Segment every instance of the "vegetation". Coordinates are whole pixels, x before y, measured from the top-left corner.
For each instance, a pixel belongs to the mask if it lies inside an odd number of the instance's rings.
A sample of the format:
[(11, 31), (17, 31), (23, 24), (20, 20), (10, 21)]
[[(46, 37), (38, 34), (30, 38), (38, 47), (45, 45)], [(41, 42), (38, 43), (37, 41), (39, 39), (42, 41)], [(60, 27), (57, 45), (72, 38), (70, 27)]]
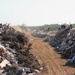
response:
[(47, 25), (39, 26), (39, 28), (48, 29), (49, 28), (56, 29), (60, 27), (58, 24), (50, 24), (52, 25)]
[(75, 28), (75, 24), (73, 24), (74, 29)]
[(55, 29), (59, 28), (61, 26), (58, 24), (49, 24), (51, 25), (46, 24), (45, 25), (39, 26), (33, 26), (30, 28), (37, 28), (42, 29), (46, 29), (50, 28)]
[(25, 29), (26, 29), (28, 28), (24, 25), (26, 24), (21, 24), (23, 25), (19, 25), (20, 28), (24, 30)]
[[(38, 29), (36, 28), (42, 29), (46, 29), (50, 28), (53, 29), (57, 29), (61, 27), (61, 25), (59, 24), (44, 24), (46, 25), (38, 26), (33, 26), (28, 28), (35, 29), (33, 28)], [(74, 27), (75, 29), (75, 23), (71, 25)]]

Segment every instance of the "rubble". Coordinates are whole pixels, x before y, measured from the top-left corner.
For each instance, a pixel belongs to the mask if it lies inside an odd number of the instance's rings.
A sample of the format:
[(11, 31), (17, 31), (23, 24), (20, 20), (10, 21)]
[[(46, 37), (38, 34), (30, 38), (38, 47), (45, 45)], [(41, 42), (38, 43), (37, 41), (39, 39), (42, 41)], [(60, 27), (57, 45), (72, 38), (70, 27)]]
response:
[(34, 55), (34, 54), (30, 52), (32, 44), (31, 45), (30, 41), (26, 35), (20, 32), (15, 30), (11, 27), (8, 25), (4, 25), (0, 24), (0, 68), (5, 71), (1, 72), (3, 73), (0, 73), (1, 75), (5, 74), (6, 75), (28, 75), (26, 74), (30, 75), (31, 72), (33, 75), (35, 74), (36, 75), (35, 72), (35, 70), (40, 70), (41, 66), (37, 59)]
[(10, 67), (11, 65), (11, 63), (6, 59), (4, 59), (0, 64), (0, 66), (1, 68), (6, 67), (7, 63)]
[(45, 38), (45, 41), (47, 41), (47, 38), (55, 36), (56, 32), (57, 34), (57, 29), (53, 29), (47, 28), (49, 29), (35, 29), (32, 33), (32, 34), (34, 37)]
[(71, 28), (69, 27), (64, 29), (63, 29), (58, 32), (55, 36), (55, 37), (52, 38), (49, 42), (49, 44), (53, 46), (58, 53), (61, 54), (61, 57), (67, 59), (67, 61), (66, 65), (72, 66), (75, 67), (75, 28)]

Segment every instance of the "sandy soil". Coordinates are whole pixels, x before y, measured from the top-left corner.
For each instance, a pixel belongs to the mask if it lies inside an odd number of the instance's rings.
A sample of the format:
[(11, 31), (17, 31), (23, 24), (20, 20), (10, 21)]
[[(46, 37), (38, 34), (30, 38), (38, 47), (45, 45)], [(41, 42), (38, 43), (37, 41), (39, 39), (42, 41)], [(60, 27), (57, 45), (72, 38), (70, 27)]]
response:
[(41, 75), (75, 75), (75, 68), (70, 67), (68, 66), (64, 66), (66, 62), (66, 60), (60, 58), (62, 57), (54, 50), (55, 49), (51, 47), (48, 43), (44, 42), (43, 41), (42, 39), (38, 38), (32, 37), (33, 40), (32, 41), (33, 45), (32, 46), (33, 49), (32, 49), (35, 54), (36, 52), (36, 56), (37, 54), (38, 56), (42, 61), (44, 64), (46, 69), (48, 69), (48, 71), (43, 70), (45, 71), (42, 73), (45, 73)]

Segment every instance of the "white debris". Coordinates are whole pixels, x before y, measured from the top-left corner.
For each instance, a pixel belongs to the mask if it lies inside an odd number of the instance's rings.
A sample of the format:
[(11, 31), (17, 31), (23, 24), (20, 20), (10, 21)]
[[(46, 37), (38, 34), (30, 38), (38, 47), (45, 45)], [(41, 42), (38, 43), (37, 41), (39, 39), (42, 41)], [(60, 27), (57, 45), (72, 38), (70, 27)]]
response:
[(41, 67), (40, 70), (43, 70), (43, 67)]
[(35, 68), (35, 72), (40, 73), (40, 71), (36, 69)]
[(37, 75), (34, 73), (30, 73), (27, 75)]
[(31, 72), (30, 68), (26, 67), (25, 68), (26, 73), (27, 72)]
[(11, 63), (6, 59), (1, 62), (3, 63), (0, 63), (1, 68), (5, 67), (6, 65), (6, 64), (10, 66), (11, 66)]
[(1, 45), (0, 44), (0, 49), (6, 50), (5, 49), (5, 47)]

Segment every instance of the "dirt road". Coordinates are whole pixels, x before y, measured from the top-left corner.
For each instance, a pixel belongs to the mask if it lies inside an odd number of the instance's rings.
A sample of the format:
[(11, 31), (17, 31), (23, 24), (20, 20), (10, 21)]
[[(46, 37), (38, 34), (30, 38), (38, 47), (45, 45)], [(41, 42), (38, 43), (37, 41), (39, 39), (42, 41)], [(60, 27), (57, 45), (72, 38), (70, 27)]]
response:
[(48, 71), (44, 72), (46, 73), (42, 75), (75, 75), (75, 68), (70, 67), (66, 66), (64, 66), (66, 62), (66, 60), (60, 58), (62, 57), (56, 52), (54, 50), (50, 45), (49, 47), (49, 44), (45, 42), (43, 42), (43, 40), (39, 38), (32, 37), (33, 41), (32, 42), (33, 44), (32, 49), (33, 47), (33, 52), (37, 54), (35, 55), (39, 55), (37, 56), (41, 59), (48, 69)]
[(54, 48), (51, 47), (48, 43), (44, 42), (43, 43), (43, 39), (33, 37), (30, 35), (30, 31), (28, 32), (27, 33), (28, 37), (34, 40), (31, 41), (33, 45), (32, 46), (33, 49), (32, 49), (35, 54), (39, 57), (44, 64), (45, 66), (44, 71), (42, 75), (75, 75), (75, 68), (70, 67), (68, 66), (64, 66), (66, 62), (66, 60), (60, 58), (62, 57), (56, 52), (55, 52)]

